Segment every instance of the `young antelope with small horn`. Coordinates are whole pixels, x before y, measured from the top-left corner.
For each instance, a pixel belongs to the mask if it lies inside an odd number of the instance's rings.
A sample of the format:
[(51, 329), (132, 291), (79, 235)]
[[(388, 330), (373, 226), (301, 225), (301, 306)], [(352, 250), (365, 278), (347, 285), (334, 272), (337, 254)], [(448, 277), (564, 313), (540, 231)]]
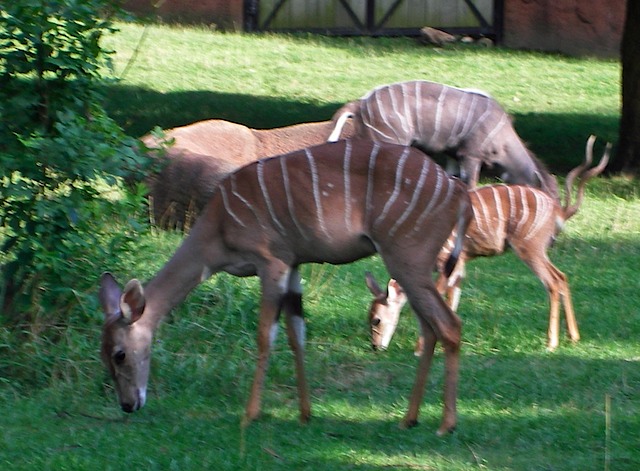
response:
[[(440, 252), (437, 263), (439, 274), (436, 285), (439, 292), (446, 295), (448, 304), (455, 313), (460, 299), (465, 262), (474, 258), (498, 255), (510, 247), (541, 281), (548, 293), (550, 305), (547, 344), (549, 350), (554, 350), (559, 344), (559, 308), (561, 299), (564, 309), (569, 337), (573, 342), (578, 341), (580, 337), (572, 303), (569, 285), (566, 276), (552, 264), (548, 257), (547, 250), (553, 242), (563, 224), (577, 212), (582, 202), (587, 181), (602, 172), (608, 163), (611, 145), (607, 144), (603, 157), (597, 166), (587, 170), (591, 163), (595, 138), (591, 136), (587, 141), (585, 162), (571, 171), (565, 182), (565, 200), (562, 206), (544, 192), (534, 188), (516, 185), (499, 185), (487, 186), (469, 191), (474, 212), (474, 216), (467, 230), (462, 253), (454, 270), (448, 276), (443, 268), (452, 248), (452, 242), (457, 236), (455, 231)], [(386, 349), (395, 331), (401, 310), (406, 302), (406, 295), (400, 284), (393, 277), (389, 282), (387, 290), (382, 290), (371, 274), (366, 273), (366, 283), (374, 297), (369, 312), (372, 345), (374, 349)], [(571, 204), (572, 187), (577, 177), (579, 180), (575, 203)], [(416, 346), (417, 356), (423, 351), (423, 342), (421, 337)]]
[[(436, 265), (438, 253), (457, 224), (462, 235), (471, 217), (470, 201), (464, 184), (447, 176), (445, 172), (417, 149), (367, 141), (347, 140), (258, 161), (240, 169), (222, 180), (182, 245), (156, 276), (144, 286), (137, 280), (128, 281), (122, 293), (112, 275), (104, 274), (101, 281), (100, 298), (105, 314), (102, 341), (102, 357), (114, 380), (121, 407), (126, 412), (133, 412), (145, 405), (152, 338), (160, 322), (194, 287), (221, 270), (237, 276), (259, 276), (262, 290), (259, 316), (257, 365), (244, 420), (246, 425), (259, 416), (262, 390), (272, 342), (276, 336), (279, 313), (284, 310), (290, 347), (294, 352), (301, 420), (308, 421), (311, 411), (303, 359), (305, 329), (302, 313), (302, 293), (298, 266), (304, 263), (345, 264), (379, 252), (388, 271), (402, 283), (423, 331), (425, 352), (421, 359), (403, 425), (411, 427), (416, 423), (436, 341), (443, 343), (445, 354), (444, 411), (438, 433), (450, 432), (456, 425), (456, 398), (461, 330), (461, 322), (437, 292), (431, 274)], [(450, 259), (453, 265), (461, 250), (462, 242), (460, 237)]]

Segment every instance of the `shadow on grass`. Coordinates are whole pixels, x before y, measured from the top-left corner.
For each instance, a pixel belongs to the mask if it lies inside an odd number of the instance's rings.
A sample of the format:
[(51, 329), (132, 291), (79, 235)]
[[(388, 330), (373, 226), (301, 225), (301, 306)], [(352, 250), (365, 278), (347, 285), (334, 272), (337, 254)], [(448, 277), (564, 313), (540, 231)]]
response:
[[(415, 369), (374, 361), (363, 367), (367, 373), (346, 391), (309, 375), (314, 391), (312, 421), (307, 425), (299, 425), (296, 414), (296, 394), (294, 389), (275, 384), (268, 376), (264, 398), (263, 416), (244, 431), (239, 426), (248, 388), (243, 386), (232, 396), (208, 395), (198, 397), (201, 388), (193, 387), (169, 396), (151, 398), (154, 402), (125, 423), (93, 421), (69, 413), (59, 425), (60, 429), (98, 425), (83, 438), (76, 438), (79, 450), (88, 447), (82, 440), (104, 442), (106, 434), (112, 454), (122, 453), (123, 448), (143, 450), (156, 466), (216, 462), (216, 469), (465, 469), (475, 465), (495, 469), (599, 469), (607, 449), (614, 469), (631, 469), (640, 464), (636, 432), (640, 424), (640, 363), (584, 359), (567, 354), (528, 354), (508, 353), (491, 357), (476, 355), (464, 357), (460, 380), (458, 429), (451, 435), (441, 438), (435, 436), (441, 412), (442, 357), (438, 355), (423, 404), (420, 425), (405, 431), (397, 426), (404, 411)], [(396, 376), (395, 380), (382, 384), (377, 370), (389, 370)], [(615, 432), (605, 441), (607, 414)], [(126, 458), (129, 464), (141, 459), (135, 452)], [(611, 397), (611, 408), (605, 411), (605, 398)], [(342, 365), (335, 365), (334, 376), (340, 376)], [(229, 380), (222, 372), (217, 381)]]
[(342, 104), (328, 104), (322, 105), (278, 98), (213, 92), (209, 91), (194, 91), (163, 93), (144, 88), (116, 85), (106, 89), (106, 107), (108, 112), (128, 134), (137, 137), (144, 135), (157, 125), (164, 129), (190, 124), (197, 121), (211, 119), (223, 119), (255, 128), (271, 128), (312, 121), (328, 120)]
[[(305, 122), (330, 119), (333, 114), (344, 103), (308, 103), (277, 97), (269, 97), (222, 93), (204, 90), (163, 93), (150, 89), (120, 85), (113, 85), (106, 90), (106, 108), (110, 115), (131, 135), (137, 137), (144, 135), (156, 126), (166, 129), (208, 119), (224, 119), (256, 128), (270, 128)], [(600, 154), (606, 140), (615, 142), (617, 138), (618, 119), (614, 116), (570, 114), (527, 114), (514, 116), (516, 129), (534, 152), (546, 163), (553, 172), (563, 174), (583, 160), (586, 140), (590, 134), (595, 134), (600, 138), (596, 146), (596, 158)]]

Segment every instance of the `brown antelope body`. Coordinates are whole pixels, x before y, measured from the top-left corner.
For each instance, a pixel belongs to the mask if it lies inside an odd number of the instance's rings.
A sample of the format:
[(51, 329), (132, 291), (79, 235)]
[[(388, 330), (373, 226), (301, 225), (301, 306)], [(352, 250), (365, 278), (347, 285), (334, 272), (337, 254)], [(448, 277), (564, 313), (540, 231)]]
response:
[(482, 91), (458, 88), (427, 81), (418, 80), (385, 85), (375, 88), (360, 99), (346, 104), (334, 114), (333, 121), (337, 124), (328, 141), (336, 141), (349, 117), (354, 120), (356, 136), (380, 141), (414, 146), (430, 154), (445, 153), (459, 161), (461, 178), (472, 188), (476, 186), (482, 165), (500, 170), (502, 180), (509, 183), (531, 185), (542, 188), (554, 198), (558, 197), (557, 182), (526, 147), (513, 127), (511, 119), (498, 102)]
[[(259, 275), (262, 292), (259, 320), (257, 367), (245, 416), (245, 424), (258, 417), (263, 382), (280, 311), (285, 312), (289, 343), (294, 353), (302, 422), (310, 417), (310, 402), (303, 367), (304, 326), (298, 265), (309, 262), (340, 264), (351, 262), (378, 252), (390, 273), (402, 283), (424, 333), (426, 354), (422, 356), (404, 425), (415, 425), (435, 344), (440, 340), (446, 353), (444, 407), (440, 433), (452, 430), (456, 422), (456, 394), (461, 327), (460, 319), (447, 306), (437, 291), (430, 274), (435, 267), (438, 253), (456, 224), (464, 230), (472, 214), (465, 185), (447, 176), (445, 172), (418, 150), (408, 147), (347, 140), (256, 162), (242, 168), (222, 181), (183, 243), (170, 260), (145, 287), (136, 279), (128, 282), (122, 293), (111, 274), (102, 275), (100, 298), (105, 314), (102, 345), (102, 356), (114, 379), (122, 410), (131, 412), (144, 406), (146, 396), (151, 340), (160, 320), (198, 284), (216, 272), (224, 271), (237, 276)], [(459, 256), (461, 240), (451, 259)]]
[[(597, 167), (587, 170), (592, 160), (592, 150), (595, 137), (591, 136), (587, 143), (585, 162), (570, 172), (565, 183), (565, 203), (561, 206), (546, 193), (531, 187), (515, 185), (503, 185), (487, 186), (469, 191), (474, 216), (467, 230), (462, 252), (455, 270), (448, 276), (444, 273), (443, 266), (451, 250), (455, 232), (440, 252), (437, 263), (439, 274), (436, 285), (440, 294), (446, 294), (448, 305), (455, 313), (459, 302), (465, 262), (477, 257), (500, 255), (510, 247), (541, 281), (548, 293), (550, 303), (548, 337), (548, 349), (553, 350), (559, 345), (559, 307), (562, 300), (569, 336), (572, 341), (578, 341), (580, 337), (571, 299), (569, 284), (565, 275), (552, 264), (548, 257), (547, 251), (563, 224), (577, 212), (582, 202), (586, 182), (603, 171), (608, 161), (610, 145)], [(382, 290), (369, 272), (366, 277), (367, 285), (374, 296), (369, 314), (372, 343), (374, 348), (387, 348), (395, 330), (401, 310), (406, 302), (406, 295), (396, 280), (391, 280), (386, 291)], [(573, 183), (577, 176), (580, 180), (575, 203), (570, 203)], [(422, 352), (422, 340), (418, 341), (415, 354)]]
[[(148, 177), (147, 181), (154, 220), (161, 227), (176, 226), (182, 228), (189, 227), (212, 195), (218, 183), (229, 174), (242, 166), (262, 158), (283, 154), (326, 142), (333, 127), (332, 121), (305, 123), (270, 129), (254, 129), (229, 121), (212, 119), (166, 130), (164, 138), (173, 140), (173, 144), (160, 153), (151, 152), (152, 156), (164, 159), (159, 171)], [(151, 149), (159, 147), (159, 140), (150, 134), (140, 140)], [(343, 134), (344, 139), (352, 136), (352, 127), (348, 127)]]

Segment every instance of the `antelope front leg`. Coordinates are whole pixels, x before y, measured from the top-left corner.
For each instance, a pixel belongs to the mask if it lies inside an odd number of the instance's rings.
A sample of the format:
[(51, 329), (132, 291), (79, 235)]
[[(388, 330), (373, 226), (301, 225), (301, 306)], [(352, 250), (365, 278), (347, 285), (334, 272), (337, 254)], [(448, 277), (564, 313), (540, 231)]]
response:
[(404, 427), (410, 427), (416, 425), (421, 401), (423, 396), (436, 343), (438, 340), (442, 342), (445, 353), (445, 367), (444, 406), (441, 424), (436, 434), (441, 436), (454, 430), (457, 422), (457, 409), (456, 405), (461, 335), (461, 321), (448, 307), (434, 288), (427, 293), (426, 301), (422, 308), (417, 303), (414, 310), (420, 321), (424, 342), (423, 353), (420, 359), (415, 383), (411, 394), (408, 412), (403, 421)]
[(432, 329), (420, 318), (421, 330), (422, 334), (419, 339), (417, 348), (421, 349), (419, 354), (420, 358), (416, 378), (409, 402), (409, 408), (401, 424), (402, 428), (408, 428), (416, 426), (418, 422), (419, 407), (423, 397), (437, 339)]
[(268, 364), (271, 347), (276, 337), (278, 329), (278, 319), (283, 295), (282, 278), (288, 280), (289, 272), (288, 267), (270, 270), (265, 274), (261, 274), (262, 292), (257, 341), (258, 351), (258, 356), (256, 369), (250, 395), (243, 422), (243, 426), (247, 426), (259, 416), (261, 407), (261, 395)]

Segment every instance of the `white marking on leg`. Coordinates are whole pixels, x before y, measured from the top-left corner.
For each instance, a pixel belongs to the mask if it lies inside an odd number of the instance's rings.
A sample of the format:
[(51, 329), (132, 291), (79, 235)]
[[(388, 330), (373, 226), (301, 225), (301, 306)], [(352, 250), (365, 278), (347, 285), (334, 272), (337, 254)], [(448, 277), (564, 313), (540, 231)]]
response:
[(269, 336), (269, 342), (270, 348), (273, 348), (273, 346), (276, 342), (279, 331), (279, 324), (277, 319), (272, 325), (270, 329)]
[(301, 348), (305, 348), (306, 338), (306, 328), (304, 318), (301, 316), (295, 315), (289, 316), (289, 320), (298, 344)]

